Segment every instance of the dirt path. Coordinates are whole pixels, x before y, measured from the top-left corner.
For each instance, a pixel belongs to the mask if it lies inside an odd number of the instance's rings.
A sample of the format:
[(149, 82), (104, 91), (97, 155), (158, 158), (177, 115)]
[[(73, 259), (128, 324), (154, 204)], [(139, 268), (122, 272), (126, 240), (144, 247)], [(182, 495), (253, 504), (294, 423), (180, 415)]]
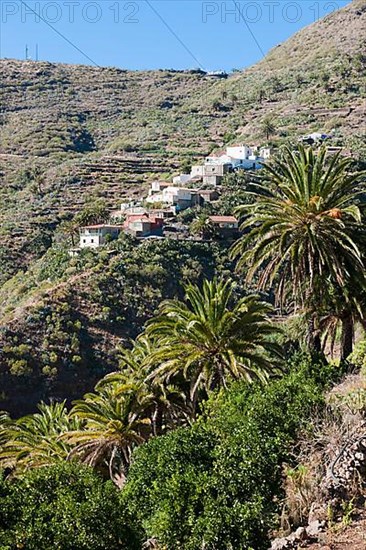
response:
[(324, 535), (324, 539), (320, 542), (306, 547), (309, 550), (366, 550), (366, 511), (362, 511), (357, 519), (354, 520), (352, 524), (339, 532), (330, 530)]

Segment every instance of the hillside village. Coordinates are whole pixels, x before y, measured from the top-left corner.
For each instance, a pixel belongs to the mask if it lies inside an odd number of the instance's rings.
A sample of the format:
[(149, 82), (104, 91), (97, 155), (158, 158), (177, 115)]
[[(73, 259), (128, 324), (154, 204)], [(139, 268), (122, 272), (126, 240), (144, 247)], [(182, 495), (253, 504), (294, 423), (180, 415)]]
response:
[[(70, 255), (76, 255), (84, 248), (98, 248), (118, 238), (121, 233), (126, 233), (137, 239), (148, 239), (171, 238), (181, 240), (210, 240), (215, 239), (231, 241), (239, 236), (239, 221), (234, 212), (228, 215), (208, 215), (205, 220), (207, 231), (202, 230), (191, 234), (189, 225), (176, 218), (183, 211), (190, 208), (197, 209), (217, 202), (222, 192), (225, 176), (243, 171), (252, 174), (260, 170), (263, 164), (271, 158), (271, 151), (269, 147), (253, 147), (242, 144), (228, 146), (224, 152), (206, 157), (203, 163), (192, 166), (190, 173), (182, 173), (173, 177), (171, 182), (163, 180), (152, 180), (148, 194), (121, 204), (120, 208), (111, 212), (109, 220), (104, 223), (93, 224), (80, 227), (79, 246), (70, 250)], [(298, 138), (299, 142), (309, 145), (319, 145), (333, 136), (318, 131)], [(328, 153), (338, 152), (341, 148), (329, 146)]]
[[(260, 62), (243, 70), (205, 72), (200, 69), (132, 70), (41, 61), (0, 59), (0, 388), (0, 550), (75, 550), (366, 550), (366, 138), (365, 129), (366, 41), (366, 0), (353, 0), (345, 7), (325, 15), (270, 51)], [(216, 46), (232, 60), (233, 47), (218, 40)], [(210, 43), (197, 35), (204, 49)]]
[[(97, 248), (118, 237), (121, 232), (125, 232), (136, 238), (161, 238), (165, 237), (183, 239), (194, 239), (189, 234), (189, 229), (187, 225), (177, 222), (176, 216), (185, 209), (203, 205), (216, 201), (219, 197), (224, 175), (242, 170), (255, 171), (260, 169), (263, 162), (270, 158), (270, 149), (239, 145), (227, 147), (225, 153), (206, 157), (203, 164), (193, 165), (189, 174), (181, 174), (174, 177), (172, 182), (160, 181), (153, 181), (147, 195), (142, 197), (138, 200), (121, 204), (120, 209), (112, 212), (110, 222), (85, 226), (80, 228), (80, 240), (78, 249), (72, 248), (71, 253), (76, 255), (81, 248)], [(239, 226), (238, 220), (234, 215), (220, 216), (211, 215), (207, 219), (207, 224), (212, 225), (213, 233), (217, 238), (231, 240), (238, 236)], [(203, 239), (202, 235), (195, 238)]]

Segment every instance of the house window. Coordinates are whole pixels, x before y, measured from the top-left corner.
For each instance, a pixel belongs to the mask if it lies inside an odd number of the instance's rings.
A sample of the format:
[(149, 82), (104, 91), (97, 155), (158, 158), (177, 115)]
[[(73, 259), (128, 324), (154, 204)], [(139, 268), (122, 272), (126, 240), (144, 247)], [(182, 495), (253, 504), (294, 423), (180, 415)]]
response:
[(91, 239), (91, 243), (94, 243), (94, 239)]
[(83, 243), (86, 243), (86, 239), (83, 239)]

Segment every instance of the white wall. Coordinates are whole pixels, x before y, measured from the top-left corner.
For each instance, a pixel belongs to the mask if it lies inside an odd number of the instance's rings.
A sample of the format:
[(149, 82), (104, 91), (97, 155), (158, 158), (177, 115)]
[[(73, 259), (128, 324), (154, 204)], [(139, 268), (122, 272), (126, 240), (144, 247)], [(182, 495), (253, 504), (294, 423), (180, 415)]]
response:
[(146, 202), (151, 203), (157, 203), (166, 202), (166, 200), (163, 195), (163, 193), (160, 193), (156, 194), (150, 195), (146, 198)]
[(79, 244), (80, 248), (96, 248), (106, 243), (105, 238), (107, 234), (111, 234), (114, 238), (118, 236), (120, 230), (114, 230), (109, 227), (104, 227), (100, 228), (91, 229), (85, 228), (80, 231), (80, 237)]
[(176, 184), (184, 184), (191, 180), (192, 176), (189, 174), (180, 174), (179, 176), (175, 176), (173, 179), (173, 183)]
[(100, 246), (102, 244), (101, 239), (101, 235), (97, 234), (93, 234), (88, 231), (84, 231), (86, 232), (80, 234), (80, 239), (79, 244), (80, 248), (96, 248)]
[(247, 159), (252, 153), (252, 152), (251, 148), (245, 145), (243, 145), (239, 146), (227, 147), (226, 152), (227, 155), (235, 159)]
[(203, 176), (204, 172), (204, 166), (202, 165), (193, 165), (191, 169), (191, 175), (192, 177), (199, 176)]

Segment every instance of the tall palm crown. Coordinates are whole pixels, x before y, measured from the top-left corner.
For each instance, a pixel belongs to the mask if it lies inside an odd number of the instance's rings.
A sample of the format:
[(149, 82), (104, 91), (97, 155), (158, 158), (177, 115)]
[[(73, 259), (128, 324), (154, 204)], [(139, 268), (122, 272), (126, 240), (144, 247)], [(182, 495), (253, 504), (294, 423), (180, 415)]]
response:
[(187, 285), (186, 290), (186, 302), (167, 300), (160, 306), (160, 314), (147, 325), (147, 333), (156, 339), (156, 351), (151, 354), (152, 363), (157, 365), (150, 377), (169, 379), (182, 376), (191, 383), (191, 398), (201, 386), (207, 391), (226, 386), (228, 379), (244, 377), (248, 380), (255, 378), (265, 380), (273, 370), (273, 364), (268, 355), (279, 357), (279, 349), (270, 339), (276, 330), (268, 318), (271, 306), (261, 301), (255, 296), (248, 296), (239, 300), (236, 305), (232, 305), (234, 286), (231, 281), (225, 282), (214, 280), (204, 282), (202, 290), (195, 285)]
[(117, 484), (123, 485), (132, 452), (133, 447), (143, 442), (150, 431), (150, 420), (144, 416), (144, 411), (149, 404), (145, 395), (141, 393), (139, 387), (132, 384), (127, 384), (116, 387), (113, 383), (97, 389), (95, 393), (86, 394), (83, 400), (76, 401), (70, 415), (75, 416), (84, 422), (82, 429), (71, 431), (65, 435), (65, 440), (74, 447), (69, 454), (69, 459), (74, 457), (92, 466), (108, 472), (112, 480)]
[(60, 438), (70, 430), (76, 430), (80, 424), (78, 418), (70, 419), (64, 403), (52, 403), (48, 405), (43, 403), (38, 406), (39, 412), (19, 419), (15, 421), (8, 419), (3, 424), (0, 437), (2, 441), (2, 447), (0, 453), (0, 465), (4, 467), (14, 467), (18, 470), (23, 470), (30, 467), (39, 467), (49, 465), (56, 461), (66, 458), (70, 449), (69, 445)]
[(121, 391), (129, 384), (134, 384), (139, 390), (139, 396), (144, 396), (144, 413), (150, 418), (153, 435), (159, 435), (168, 429), (181, 423), (185, 423), (191, 411), (187, 405), (184, 392), (180, 388), (156, 379), (146, 379), (153, 368), (151, 364), (151, 356), (154, 349), (154, 343), (143, 333), (134, 341), (132, 349), (120, 349), (119, 371), (108, 374), (96, 385), (97, 391), (112, 385), (117, 393)]
[(282, 304), (286, 295), (292, 295), (298, 305), (303, 305), (311, 298), (320, 297), (324, 283), (339, 286), (345, 285), (353, 269), (364, 271), (364, 263), (361, 252), (361, 243), (365, 241), (365, 232), (361, 217), (360, 195), (366, 191), (362, 173), (350, 174), (349, 169), (353, 159), (340, 158), (339, 153), (328, 158), (324, 147), (317, 154), (310, 148), (299, 145), (297, 152), (285, 147), (282, 159), (263, 166), (263, 183), (257, 186), (254, 192), (256, 204), (238, 207), (238, 213), (245, 217), (242, 226), (245, 235), (235, 243), (232, 251), (234, 256), (239, 256), (239, 267), (249, 267), (246, 278), (251, 281), (255, 273), (259, 272), (258, 288), (263, 289), (275, 284), (277, 301)]

